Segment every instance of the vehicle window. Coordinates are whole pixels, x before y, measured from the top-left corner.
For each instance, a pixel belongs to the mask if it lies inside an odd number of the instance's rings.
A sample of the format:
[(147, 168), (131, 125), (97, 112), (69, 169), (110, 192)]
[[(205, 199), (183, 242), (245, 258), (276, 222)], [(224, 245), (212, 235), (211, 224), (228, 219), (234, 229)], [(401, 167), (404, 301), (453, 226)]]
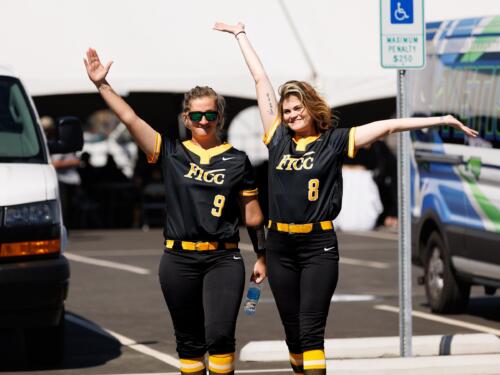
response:
[(43, 150), (41, 146), (40, 135), (37, 131), (37, 126), (27, 98), (17, 80), (6, 77), (0, 77), (0, 161), (5, 162), (44, 162)]
[(451, 113), (467, 125), (479, 131), (479, 138), (464, 139), (463, 133), (446, 126), (429, 130), (414, 132), (413, 138), (421, 142), (438, 142), (439, 138), (443, 143), (462, 144), (468, 144), (474, 147), (493, 148), (500, 148), (500, 67), (485, 68), (452, 69), (448, 68), (430, 58), (430, 65), (436, 69), (433, 82), (418, 76), (417, 73), (410, 73), (411, 103), (412, 116), (438, 116)]

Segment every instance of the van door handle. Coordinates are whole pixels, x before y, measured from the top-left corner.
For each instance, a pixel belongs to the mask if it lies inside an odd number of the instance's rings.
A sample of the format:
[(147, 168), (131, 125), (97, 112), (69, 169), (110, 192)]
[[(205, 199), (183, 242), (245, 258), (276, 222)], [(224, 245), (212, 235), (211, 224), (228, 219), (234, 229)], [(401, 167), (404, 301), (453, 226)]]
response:
[(415, 158), (418, 163), (431, 162), (447, 164), (455, 165), (459, 165), (464, 163), (463, 155), (455, 155), (439, 154), (431, 152), (421, 151), (415, 151)]

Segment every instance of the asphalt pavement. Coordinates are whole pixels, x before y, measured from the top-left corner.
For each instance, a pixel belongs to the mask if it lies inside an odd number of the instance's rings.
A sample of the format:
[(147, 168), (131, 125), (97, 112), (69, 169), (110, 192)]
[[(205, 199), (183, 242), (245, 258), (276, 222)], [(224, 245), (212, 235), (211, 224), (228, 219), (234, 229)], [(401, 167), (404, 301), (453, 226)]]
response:
[[(355, 233), (339, 233), (341, 259), (339, 284), (332, 302), (326, 330), (326, 351), (329, 374), (500, 374), (500, 296), (484, 296), (480, 288), (474, 288), (470, 305), (465, 314), (447, 316), (431, 314), (425, 300), (424, 289), (415, 282), (422, 270), (413, 267), (413, 358), (399, 358), (397, 239), (396, 233), (377, 232)], [(0, 333), (0, 372), (7, 374), (73, 374), (96, 375), (177, 374), (177, 360), (173, 330), (158, 282), (157, 270), (162, 251), (162, 230), (155, 229), (147, 232), (139, 230), (71, 231), (67, 255), (71, 264), (71, 283), (66, 308), (66, 356), (61, 366), (51, 367), (33, 366), (25, 362), (22, 332), (13, 330)], [(269, 286), (265, 284), (255, 317), (249, 317), (240, 312), (237, 327), (237, 374), (253, 374), (292, 373), (287, 362), (283, 331)], [(245, 261), (248, 278), (255, 258), (246, 235), (242, 230), (241, 250)]]

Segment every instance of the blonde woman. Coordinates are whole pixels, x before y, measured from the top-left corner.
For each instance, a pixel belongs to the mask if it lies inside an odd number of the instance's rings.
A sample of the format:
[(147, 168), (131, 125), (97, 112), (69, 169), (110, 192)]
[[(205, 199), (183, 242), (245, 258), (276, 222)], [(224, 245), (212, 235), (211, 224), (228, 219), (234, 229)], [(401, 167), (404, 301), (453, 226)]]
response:
[[(339, 214), (342, 200), (342, 161), (345, 156), (353, 157), (357, 149), (391, 133), (440, 125), (449, 125), (461, 130), (468, 136), (476, 136), (476, 132), (468, 128), (451, 116), (424, 118), (408, 118), (379, 121), (349, 129), (335, 128), (330, 108), (326, 102), (309, 83), (301, 81), (288, 81), (279, 88), (279, 100), (275, 97), (275, 92), (261, 62), (250, 43), (243, 24), (230, 25), (216, 22), (214, 29), (232, 34), (238, 44), (252, 76), (255, 81), (258, 104), (265, 133), (264, 141), (269, 151), (269, 230), (266, 245), (266, 259), (269, 282), (284, 326), (291, 364), (295, 374), (313, 375), (326, 374), (326, 363), (324, 353), (324, 332), (331, 299), (337, 285), (339, 253), (337, 237), (331, 221)], [(280, 57), (285, 65), (287, 58)]]

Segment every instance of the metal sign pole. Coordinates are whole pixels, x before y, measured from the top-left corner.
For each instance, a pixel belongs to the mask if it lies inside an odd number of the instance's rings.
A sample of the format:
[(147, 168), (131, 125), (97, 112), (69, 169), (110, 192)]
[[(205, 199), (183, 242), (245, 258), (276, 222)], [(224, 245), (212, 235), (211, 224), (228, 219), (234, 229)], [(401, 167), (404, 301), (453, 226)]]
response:
[[(410, 162), (409, 153), (411, 152), (410, 135), (408, 131), (398, 133), (398, 189), (399, 193), (398, 206), (399, 228), (399, 242), (398, 246), (399, 260), (399, 303), (400, 307), (399, 316), (400, 346), (400, 354), (403, 358), (412, 356), (412, 297), (411, 274), (411, 218), (410, 195)], [(398, 94), (397, 99), (397, 114), (398, 118), (408, 117), (406, 103), (406, 70), (402, 69), (397, 71)]]

